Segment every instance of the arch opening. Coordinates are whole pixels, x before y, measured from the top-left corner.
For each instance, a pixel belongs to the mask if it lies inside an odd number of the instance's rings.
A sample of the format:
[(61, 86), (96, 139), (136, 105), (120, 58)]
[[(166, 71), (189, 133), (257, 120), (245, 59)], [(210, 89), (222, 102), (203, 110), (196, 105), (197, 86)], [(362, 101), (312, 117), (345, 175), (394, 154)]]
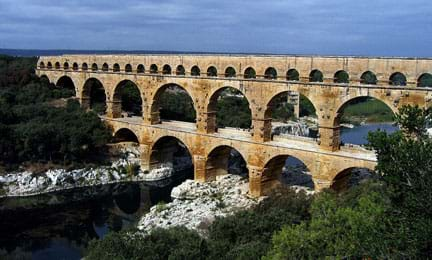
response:
[(132, 73), (132, 68), (131, 64), (126, 64), (125, 67), (125, 72), (128, 73)]
[(390, 85), (399, 86), (406, 86), (407, 82), (406, 76), (403, 74), (399, 72), (394, 72), (390, 77), (389, 81)]
[(165, 75), (171, 75), (172, 72), (171, 67), (170, 65), (166, 64), (163, 66), (163, 71), (161, 72)]
[(298, 71), (295, 69), (291, 69), (287, 71), (286, 78), (289, 81), (298, 81), (300, 80), (300, 76)]
[(304, 162), (295, 157), (287, 155), (279, 155), (274, 157), (269, 161), (267, 163), (264, 169), (261, 181), (261, 189), (264, 195), (268, 194), (275, 188), (280, 185), (301, 189), (309, 191), (313, 191), (315, 187), (312, 177), (312, 175), (310, 171)]
[(106, 63), (104, 63), (102, 67), (102, 71), (106, 72), (109, 71), (109, 65)]
[(245, 70), (244, 74), (244, 78), (247, 79), (255, 79), (256, 77), (256, 73), (255, 69), (251, 68), (253, 67), (249, 67)]
[(91, 68), (93, 72), (94, 70), (94, 72), (98, 71), (98, 65), (95, 63), (93, 63)]
[(228, 67), (227, 69), (226, 67), (225, 73), (225, 77), (230, 78), (232, 78), (236, 77), (236, 70), (232, 67)]
[(73, 70), (76, 71), (80, 68), (79, 67), (77, 63), (73, 63)]
[(277, 137), (282, 138), (292, 136), (298, 136), (316, 138), (318, 133), (318, 127), (315, 107), (309, 99), (300, 93), (293, 91), (286, 91), (278, 94), (273, 97), (268, 104), (265, 113), (265, 118), (269, 119), (271, 118), (271, 139), (277, 136)]
[(67, 89), (68, 91), (67, 96), (71, 97), (72, 96), (76, 96), (76, 91), (75, 86), (72, 80), (69, 76), (62, 76), (57, 82), (56, 86), (63, 89)]
[(428, 73), (423, 73), (418, 79), (417, 87), (432, 87), (432, 74)]
[(58, 70), (60, 69), (60, 62), (56, 62), (55, 65), (55, 69)]
[(52, 63), (50, 62), (47, 63), (47, 68), (50, 69), (52, 69)]
[(150, 73), (153, 74), (158, 74), (158, 66), (156, 64), (152, 64), (150, 67)]
[(43, 61), (39, 63), (39, 67), (40, 69), (44, 69), (45, 67), (45, 63)]
[(160, 123), (161, 120), (166, 121), (180, 121), (193, 123), (196, 122), (196, 112), (193, 100), (189, 93), (185, 89), (179, 85), (175, 84), (167, 84), (159, 88), (154, 97), (153, 102), (151, 108), (153, 118), (152, 119), (152, 123)]
[(192, 159), (192, 154), (187, 146), (182, 141), (175, 137), (169, 136), (165, 136), (157, 140), (152, 147), (152, 150), (150, 156), (149, 168), (150, 172), (161, 172), (167, 175), (169, 175), (178, 180), (193, 179), (194, 167)]
[(228, 174), (241, 176), (243, 178), (248, 178), (249, 172), (246, 161), (238, 150), (230, 146), (223, 145), (215, 148), (211, 151), (207, 157), (206, 166), (206, 180), (208, 181), (217, 180), (219, 176), (224, 176)]
[(266, 69), (264, 76), (265, 79), (270, 79), (272, 80), (277, 79), (277, 72), (275, 68), (271, 67), (270, 67)]
[(122, 128), (115, 132), (113, 139), (113, 142), (116, 143), (122, 143), (126, 142), (129, 143), (133, 143), (138, 144), (139, 142), (138, 138), (134, 132), (129, 129), (125, 128)]
[(349, 83), (349, 76), (347, 72), (343, 70), (339, 70), (341, 71), (336, 72), (334, 76), (334, 83), (346, 84)]
[(233, 129), (234, 128), (250, 131), (252, 115), (248, 100), (243, 93), (236, 89), (231, 87), (223, 87), (216, 91), (211, 97), (207, 108), (208, 116), (208, 132), (217, 132), (219, 128)]
[(145, 68), (143, 64), (139, 64), (137, 67), (137, 73), (145, 73)]
[(82, 69), (83, 71), (87, 71), (88, 69), (88, 64), (87, 63), (83, 63), (82, 65)]
[(200, 69), (199, 67), (195, 65), (195, 67), (194, 65), (191, 69), (191, 76), (200, 76)]
[(113, 72), (120, 72), (120, 65), (116, 63), (113, 65)]
[(337, 174), (333, 180), (330, 188), (338, 192), (343, 192), (364, 182), (373, 179), (377, 177), (371, 169), (365, 168), (353, 167), (344, 170)]
[(101, 114), (105, 114), (106, 112), (107, 105), (106, 104), (106, 95), (105, 90), (103, 85), (98, 79), (94, 78), (89, 78), (85, 83), (83, 88), (82, 99), (82, 106), (86, 109), (91, 109), (95, 111), (96, 113)]
[(65, 70), (69, 70), (69, 63), (67, 62), (66, 61), (63, 65), (63, 69)]
[(314, 70), (312, 70), (309, 76), (309, 82), (322, 82), (324, 81), (324, 77), (322, 72), (320, 70), (316, 69)]
[(216, 67), (212, 66), (210, 66), (207, 70), (207, 76), (212, 77), (216, 77), (218, 76)]
[(180, 65), (178, 65), (176, 69), (176, 75), (180, 75), (184, 76), (185, 74), (185, 70), (184, 66)]
[(117, 118), (118, 117), (130, 117), (137, 116), (142, 117), (142, 107), (143, 101), (142, 103), (141, 93), (137, 85), (133, 82), (129, 80), (122, 80), (116, 87), (114, 92), (113, 103), (113, 117)]
[(361, 84), (374, 85), (376, 85), (378, 81), (376, 76), (373, 72), (369, 71), (365, 71), (361, 76), (360, 81)]
[(379, 129), (390, 133), (398, 130), (398, 126), (394, 125), (394, 112), (389, 105), (382, 101), (372, 97), (366, 96), (361, 96), (352, 99), (346, 102), (338, 109), (334, 124), (336, 126), (341, 126), (340, 137), (340, 144), (348, 144), (363, 145), (367, 143), (367, 136), (369, 131), (375, 131)]

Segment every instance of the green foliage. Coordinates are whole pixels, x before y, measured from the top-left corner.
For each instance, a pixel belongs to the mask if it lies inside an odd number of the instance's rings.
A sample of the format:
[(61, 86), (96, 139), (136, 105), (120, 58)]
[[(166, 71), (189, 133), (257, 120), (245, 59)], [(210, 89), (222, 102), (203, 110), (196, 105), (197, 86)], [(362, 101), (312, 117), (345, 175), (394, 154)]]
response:
[(160, 201), (156, 206), (156, 212), (159, 213), (166, 210), (168, 207), (166, 203), (162, 201)]
[(127, 163), (125, 167), (125, 171), (126, 173), (129, 177), (133, 177), (138, 175), (140, 169), (140, 165), (136, 163)]
[(221, 127), (251, 128), (251, 111), (249, 107), (249, 104), (246, 98), (230, 94), (231, 95), (222, 95), (217, 102), (217, 126)]
[(123, 86), (122, 85), (120, 91), (122, 107), (122, 110), (125, 111), (133, 113), (135, 115), (141, 115), (142, 113), (141, 109), (142, 105), (142, 101), (139, 90), (135, 84), (127, 80)]
[[(15, 76), (11, 76), (12, 80), (7, 81), (7, 86), (0, 87), (0, 128), (1, 132), (0, 139), (0, 162), (7, 164), (13, 164), (28, 161), (52, 161), (56, 162), (85, 161), (101, 150), (110, 138), (111, 134), (95, 113), (87, 113), (81, 109), (78, 102), (70, 99), (64, 107), (59, 106), (53, 107), (50, 102), (61, 97), (68, 97), (71, 93), (69, 89), (57, 88), (46, 80), (38, 78), (32, 74), (21, 75), (20, 69)], [(35, 64), (29, 64), (27, 59), (21, 58), (12, 58), (13, 62), (8, 59), (7, 64), (15, 64), (14, 67), (30, 67), (22, 70), (29, 73)], [(21, 86), (20, 82), (27, 82)], [(28, 82), (25, 78), (31, 78)]]
[(273, 106), (272, 114), (272, 118), (278, 121), (282, 121), (285, 122), (289, 120), (294, 120), (295, 118), (294, 112), (294, 108), (292, 104), (287, 103), (287, 94), (283, 95), (279, 95), (278, 97), (274, 98), (272, 102)]
[(331, 192), (322, 192), (313, 202), (311, 208), (311, 218), (310, 222), (304, 222), (299, 225), (287, 225), (281, 231), (276, 233), (273, 238), (273, 248), (264, 259), (288, 259), (309, 258), (313, 259), (327, 257), (339, 259), (344, 258), (361, 258), (365, 257), (382, 258), (389, 255), (389, 243), (390, 239), (385, 232), (389, 226), (386, 214), (389, 210), (390, 206), (389, 200), (381, 190), (380, 185), (373, 184), (366, 189), (362, 188), (362, 191), (349, 199), (337, 195)]
[(345, 104), (342, 114), (341, 122), (346, 123), (351, 123), (358, 124), (364, 121), (369, 123), (376, 122), (393, 122), (394, 118), (393, 111), (384, 103), (376, 99), (370, 98), (359, 98)]
[(207, 252), (207, 246), (205, 240), (200, 237), (197, 233), (188, 230), (184, 228), (173, 228), (169, 229), (157, 229), (152, 231), (150, 235), (144, 237), (137, 235), (129, 235), (125, 232), (119, 233), (109, 233), (102, 241), (94, 240), (89, 243), (88, 252), (85, 259), (89, 260), (112, 259), (126, 260), (141, 259), (205, 259)]
[(175, 120), (189, 122), (195, 122), (196, 116), (196, 112), (193, 105), (193, 102), (189, 95), (185, 92), (180, 92), (166, 91), (160, 95), (160, 105), (161, 109), (160, 111), (160, 115), (162, 119)]
[(300, 95), (300, 112), (299, 110), (300, 117), (309, 116), (316, 117), (316, 110), (312, 103), (309, 99), (302, 95)]

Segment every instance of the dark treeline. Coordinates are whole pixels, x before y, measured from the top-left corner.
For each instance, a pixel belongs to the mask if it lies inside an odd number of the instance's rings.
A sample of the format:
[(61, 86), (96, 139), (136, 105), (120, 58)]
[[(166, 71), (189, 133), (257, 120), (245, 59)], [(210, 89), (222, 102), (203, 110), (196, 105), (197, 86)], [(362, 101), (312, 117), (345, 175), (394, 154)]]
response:
[(75, 99), (66, 99), (58, 105), (54, 101), (63, 98), (69, 98), (73, 92), (68, 89), (63, 89), (51, 84), (45, 79), (41, 79), (34, 75), (34, 68), (36, 64), (36, 58), (16, 58), (5, 56), (0, 56), (0, 163), (4, 166), (17, 165), (24, 162), (48, 162), (59, 163), (82, 162), (88, 161), (103, 148), (110, 138), (110, 132), (100, 120), (95, 113), (83, 111)]
[(86, 259), (259, 259), (428, 259), (432, 254), (432, 139), (427, 136), (426, 127), (431, 121), (430, 112), (416, 107), (403, 107), (395, 118), (402, 130), (391, 134), (379, 131), (369, 135), (369, 146), (377, 151), (378, 161), (375, 177), (341, 193), (326, 190), (315, 195), (311, 198), (285, 189), (277, 190), (259, 206), (251, 210), (240, 212), (228, 217), (217, 219), (210, 227), (208, 238), (202, 238), (195, 232), (184, 228), (156, 229), (149, 236), (135, 235), (130, 231), (126, 233), (111, 233), (102, 240), (95, 240), (90, 243)]

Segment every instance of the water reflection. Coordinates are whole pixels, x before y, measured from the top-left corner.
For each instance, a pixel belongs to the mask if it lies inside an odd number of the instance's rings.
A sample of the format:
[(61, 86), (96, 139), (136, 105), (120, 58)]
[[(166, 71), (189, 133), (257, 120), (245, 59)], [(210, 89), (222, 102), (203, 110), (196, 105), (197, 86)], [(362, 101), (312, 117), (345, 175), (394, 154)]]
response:
[(86, 246), (91, 239), (102, 237), (112, 230), (117, 231), (135, 226), (140, 217), (149, 211), (150, 207), (161, 201), (169, 202), (171, 189), (185, 179), (183, 178), (177, 180), (173, 180), (170, 185), (164, 187), (150, 186), (140, 183), (116, 184), (78, 189), (26, 198), (9, 198), (0, 200), (0, 260), (6, 255), (11, 256), (23, 256), (19, 259), (80, 259)]
[(359, 145), (367, 144), (367, 137), (369, 132), (372, 131), (376, 131), (379, 129), (388, 133), (392, 133), (400, 129), (395, 125), (391, 123), (377, 123), (375, 124), (368, 124), (357, 126), (353, 128), (342, 128), (341, 133), (341, 139), (342, 143), (356, 144)]

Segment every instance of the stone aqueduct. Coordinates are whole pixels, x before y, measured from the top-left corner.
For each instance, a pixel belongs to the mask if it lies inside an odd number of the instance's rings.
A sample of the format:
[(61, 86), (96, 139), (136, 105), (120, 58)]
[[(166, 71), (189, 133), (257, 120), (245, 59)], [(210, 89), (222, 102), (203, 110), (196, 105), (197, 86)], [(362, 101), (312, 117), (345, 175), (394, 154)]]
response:
[[(432, 69), (432, 59), (391, 58), (285, 56), (267, 55), (66, 55), (40, 57), (36, 71), (39, 76), (45, 76), (55, 84), (62, 78), (69, 77), (73, 82), (77, 96), (83, 107), (88, 108), (90, 103), (89, 89), (85, 87), (88, 79), (97, 79), (104, 87), (107, 106), (106, 122), (116, 131), (127, 128), (137, 136), (142, 151), (142, 166), (148, 169), (155, 163), (154, 144), (165, 137), (175, 137), (186, 146), (193, 160), (195, 179), (199, 181), (212, 180), (215, 176), (227, 173), (227, 146), (236, 149), (245, 159), (249, 173), (250, 193), (255, 196), (266, 194), (276, 183), (277, 177), (287, 156), (293, 156), (301, 160), (310, 170), (316, 189), (322, 189), (336, 183), (347, 170), (357, 167), (373, 169), (376, 164), (376, 158), (373, 152), (355, 147), (340, 146), (340, 113), (347, 102), (359, 97), (373, 97), (384, 102), (395, 112), (403, 104), (415, 104), (428, 108), (432, 101), (432, 88), (429, 88)], [(280, 94), (288, 92), (300, 93), (309, 99), (315, 107), (318, 118), (319, 140), (311, 140), (295, 137), (284, 139), (271, 137), (271, 118), (272, 100)], [(227, 87), (236, 88), (247, 98), (252, 115), (252, 126), (250, 131), (216, 129), (215, 103), (220, 92)], [(192, 98), (196, 114), (196, 124), (182, 124), (162, 122), (159, 117), (158, 97), (171, 84), (182, 87)], [(126, 80), (131, 81), (139, 88), (142, 100), (142, 118), (121, 118), (121, 102), (118, 92), (119, 85)]]

